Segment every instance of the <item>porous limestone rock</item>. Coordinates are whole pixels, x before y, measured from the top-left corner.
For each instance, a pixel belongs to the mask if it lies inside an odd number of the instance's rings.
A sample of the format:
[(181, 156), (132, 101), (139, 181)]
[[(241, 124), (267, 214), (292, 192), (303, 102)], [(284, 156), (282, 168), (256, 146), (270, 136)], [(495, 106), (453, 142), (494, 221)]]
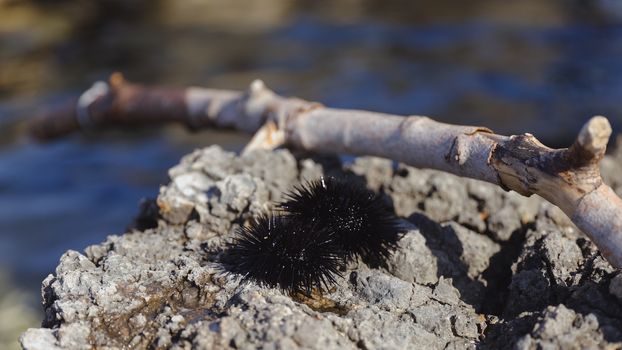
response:
[[(484, 183), (429, 170), (422, 170), (376, 158), (359, 158), (343, 163), (331, 156), (297, 157), (288, 150), (258, 151), (240, 157), (214, 146), (188, 154), (169, 172), (172, 182), (161, 188), (156, 206), (139, 216), (149, 226), (111, 237), (81, 252), (68, 251), (61, 258), (55, 273), (43, 280), (42, 295), (45, 312), (43, 328), (27, 330), (20, 339), (24, 349), (156, 348), (191, 349), (303, 349), (374, 349), (575, 348), (613, 348), (622, 346), (622, 283), (612, 267), (600, 256), (592, 244), (561, 214), (538, 198), (526, 198)], [(320, 296), (287, 295), (278, 290), (240, 282), (240, 277), (227, 273), (220, 261), (224, 247), (237, 229), (255, 215), (269, 211), (288, 189), (303, 181), (324, 175), (347, 177), (381, 194), (393, 207), (407, 230), (384, 268), (372, 268), (357, 260), (349, 265), (332, 289)]]

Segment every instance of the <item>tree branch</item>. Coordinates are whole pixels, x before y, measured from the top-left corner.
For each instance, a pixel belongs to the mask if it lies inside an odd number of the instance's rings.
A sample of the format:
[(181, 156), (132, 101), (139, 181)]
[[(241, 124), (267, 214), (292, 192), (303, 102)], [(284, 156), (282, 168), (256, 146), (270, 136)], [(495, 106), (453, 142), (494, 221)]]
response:
[(179, 122), (191, 128), (230, 128), (256, 133), (247, 149), (262, 148), (273, 148), (285, 145), (306, 150), (359, 155), (372, 155), (393, 159), (417, 167), (435, 169), (492, 183), (527, 196), (537, 194), (562, 209), (583, 232), (587, 234), (599, 248), (606, 259), (617, 268), (622, 268), (622, 201), (600, 178), (599, 163), (604, 155), (612, 129), (605, 117), (594, 117), (585, 124), (573, 145), (566, 149), (549, 149), (530, 134), (504, 136), (495, 134), (487, 128), (444, 124), (422, 116), (405, 117), (365, 111), (332, 109), (318, 103), (276, 95), (260, 81), (253, 82), (246, 93), (199, 88), (171, 89), (144, 87), (128, 83), (118, 73), (111, 77), (107, 87), (87, 91), (80, 100), (90, 101), (87, 105), (71, 102), (63, 108), (36, 118), (31, 125), (31, 134), (40, 139), (54, 138), (82, 128), (160, 122)]

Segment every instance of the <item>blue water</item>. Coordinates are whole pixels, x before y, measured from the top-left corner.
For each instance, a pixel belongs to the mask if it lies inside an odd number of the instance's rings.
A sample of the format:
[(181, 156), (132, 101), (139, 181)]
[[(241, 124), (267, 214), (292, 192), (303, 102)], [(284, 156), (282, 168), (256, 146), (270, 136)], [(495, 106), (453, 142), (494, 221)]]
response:
[(139, 140), (121, 143), (86, 143), (76, 139), (47, 145), (24, 144), (3, 149), (0, 153), (0, 225), (0, 263), (10, 266), (20, 278), (37, 279), (44, 272), (49, 272), (66, 249), (82, 250), (87, 245), (96, 243), (109, 234), (120, 233), (136, 213), (138, 200), (143, 197), (154, 197), (157, 193), (159, 185), (166, 182), (166, 171), (188, 149), (176, 147), (155, 137), (147, 137)]
[(504, 134), (531, 132), (550, 145), (566, 146), (585, 120), (598, 113), (608, 116), (617, 132), (622, 125), (622, 15), (606, 1), (582, 2), (523, 2), (534, 8), (532, 12), (486, 8), (480, 0), (456, 7), (456, 2), (436, 2), (426, 7), (416, 2), (364, 2), (348, 4), (357, 15), (329, 10), (332, 2), (301, 2), (294, 6), (284, 1), (282, 15), (256, 24), (254, 15), (240, 12), (236, 20), (226, 21), (210, 14), (204, 21), (194, 19), (191, 6), (171, 24), (164, 2), (130, 1), (146, 16), (120, 15), (109, 9), (88, 20), (75, 19), (75, 28), (58, 41), (38, 45), (36, 40), (24, 42), (30, 27), (0, 33), (0, 68), (30, 61), (21, 71), (0, 71), (0, 269), (10, 270), (16, 280), (35, 293), (42, 278), (52, 271), (62, 253), (68, 249), (83, 250), (87, 245), (100, 242), (109, 234), (120, 234), (131, 221), (142, 197), (156, 197), (160, 185), (167, 182), (167, 170), (184, 154), (195, 148), (218, 142), (233, 150), (241, 148), (246, 139), (232, 135), (221, 137), (206, 132), (195, 136), (175, 128), (95, 133), (76, 135), (48, 144), (36, 144), (23, 136), (23, 124), (38, 108), (76, 93), (118, 69), (135, 82), (243, 89), (254, 79), (259, 77), (279, 93), (316, 100), (333, 107), (356, 108), (400, 114), (426, 114), (447, 122), (484, 125)]

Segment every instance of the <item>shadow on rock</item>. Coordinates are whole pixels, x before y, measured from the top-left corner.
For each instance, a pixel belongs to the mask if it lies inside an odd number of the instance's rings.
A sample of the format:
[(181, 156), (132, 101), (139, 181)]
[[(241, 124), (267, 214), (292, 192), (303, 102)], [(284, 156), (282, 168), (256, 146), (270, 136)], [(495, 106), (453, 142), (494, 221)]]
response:
[(416, 225), (425, 239), (425, 243), (437, 260), (437, 277), (449, 278), (453, 279), (453, 286), (459, 290), (461, 299), (468, 304), (472, 305), (476, 310), (480, 310), (482, 305), (485, 288), (483, 283), (469, 276), (469, 267), (462, 259), (464, 254), (463, 243), (452, 225), (443, 226), (432, 220), (425, 215), (420, 213), (414, 213), (407, 219)]

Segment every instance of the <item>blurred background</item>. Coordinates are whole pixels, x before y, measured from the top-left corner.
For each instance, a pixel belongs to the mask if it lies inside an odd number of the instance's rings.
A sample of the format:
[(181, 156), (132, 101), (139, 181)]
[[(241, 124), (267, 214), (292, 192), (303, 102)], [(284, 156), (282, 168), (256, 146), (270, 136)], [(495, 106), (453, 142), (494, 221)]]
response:
[(319, 101), (331, 107), (356, 108), (399, 114), (424, 114), (446, 122), (483, 125), (503, 134), (531, 132), (550, 146), (567, 146), (584, 121), (594, 114), (608, 115), (617, 133), (622, 125), (622, 0), (419, 1), (355, 0), (340, 1), (236, 0), (0, 0), (0, 348), (14, 347), (16, 337), (27, 325), (38, 325), (41, 319), (39, 288), (41, 280), (54, 269), (61, 254), (69, 249), (79, 250), (105, 239), (107, 234), (121, 234), (137, 213), (141, 198), (156, 197), (159, 185), (167, 182), (167, 171), (181, 156), (195, 148), (217, 143), (231, 150), (240, 150), (249, 137), (233, 133), (189, 132), (176, 126), (75, 135), (49, 144), (38, 144), (24, 136), (25, 121), (46, 105), (57, 103), (82, 92), (93, 82), (119, 70), (134, 82), (183, 86), (196, 85), (217, 88), (245, 89), (252, 80), (259, 77), (279, 93)]

